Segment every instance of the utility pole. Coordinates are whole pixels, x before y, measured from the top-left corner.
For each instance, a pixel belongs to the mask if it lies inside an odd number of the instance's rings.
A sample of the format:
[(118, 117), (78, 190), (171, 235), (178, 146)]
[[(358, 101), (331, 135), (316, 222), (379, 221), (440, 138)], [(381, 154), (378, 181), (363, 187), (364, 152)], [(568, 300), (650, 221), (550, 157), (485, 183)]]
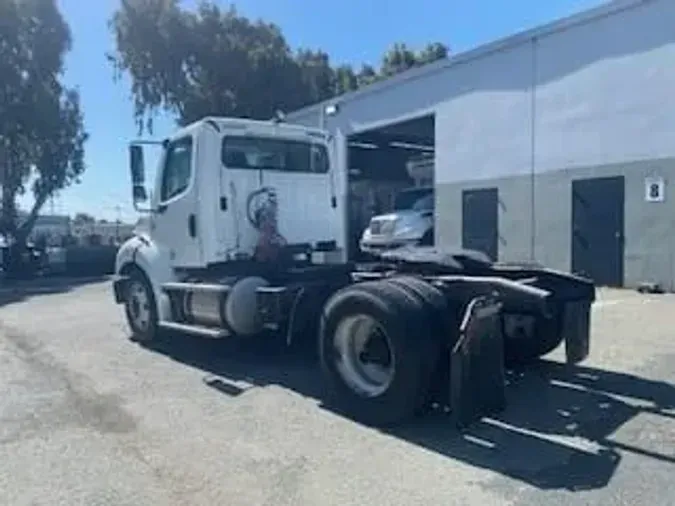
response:
[(115, 237), (117, 243), (118, 241), (118, 244), (120, 239), (119, 236), (119, 229), (121, 222), (121, 207), (119, 204), (115, 206), (116, 215), (115, 226)]

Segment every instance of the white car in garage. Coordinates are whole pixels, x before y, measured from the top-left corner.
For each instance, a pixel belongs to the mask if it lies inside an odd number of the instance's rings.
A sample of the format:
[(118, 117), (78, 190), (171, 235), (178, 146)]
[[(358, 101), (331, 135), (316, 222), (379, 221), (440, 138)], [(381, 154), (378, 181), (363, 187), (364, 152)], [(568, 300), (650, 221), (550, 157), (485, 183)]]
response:
[(371, 219), (369, 225), (364, 231), (360, 240), (360, 248), (362, 252), (372, 254), (409, 245), (434, 245), (434, 187), (415, 187), (403, 190), (395, 196), (393, 212), (375, 216)]

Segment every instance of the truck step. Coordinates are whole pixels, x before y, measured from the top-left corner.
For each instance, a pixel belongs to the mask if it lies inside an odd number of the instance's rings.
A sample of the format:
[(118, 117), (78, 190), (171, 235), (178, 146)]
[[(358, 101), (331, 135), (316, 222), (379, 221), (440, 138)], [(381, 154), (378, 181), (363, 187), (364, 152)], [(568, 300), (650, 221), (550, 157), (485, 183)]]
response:
[(169, 282), (161, 285), (162, 290), (166, 292), (187, 291), (198, 291), (216, 293), (226, 293), (230, 290), (230, 286), (227, 285), (213, 284), (191, 283)]
[(165, 330), (196, 335), (202, 337), (216, 339), (224, 338), (230, 336), (230, 334), (227, 330), (180, 323), (165, 321), (159, 322), (159, 327)]

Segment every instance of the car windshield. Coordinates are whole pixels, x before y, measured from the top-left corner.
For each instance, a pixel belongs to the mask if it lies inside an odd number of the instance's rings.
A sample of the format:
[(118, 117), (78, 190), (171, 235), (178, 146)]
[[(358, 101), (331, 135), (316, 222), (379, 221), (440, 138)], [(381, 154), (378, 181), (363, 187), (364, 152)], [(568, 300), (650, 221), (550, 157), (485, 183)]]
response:
[(225, 166), (232, 169), (262, 169), (304, 173), (326, 173), (329, 168), (329, 161), (326, 146), (316, 143), (283, 139), (246, 136), (228, 136), (223, 139), (222, 152), (222, 160)]
[(419, 189), (405, 190), (396, 195), (394, 205), (394, 210), (404, 210), (427, 211), (434, 209), (434, 194), (432, 189)]

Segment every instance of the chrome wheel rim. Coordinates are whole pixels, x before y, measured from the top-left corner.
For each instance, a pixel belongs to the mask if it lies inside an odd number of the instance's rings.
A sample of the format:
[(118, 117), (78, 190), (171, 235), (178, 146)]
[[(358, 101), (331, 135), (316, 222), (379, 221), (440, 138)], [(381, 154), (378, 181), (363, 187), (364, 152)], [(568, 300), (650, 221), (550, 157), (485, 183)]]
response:
[(395, 359), (389, 337), (382, 327), (373, 317), (366, 315), (355, 315), (344, 319), (339, 323), (334, 336), (334, 346), (336, 353), (336, 370), (346, 385), (353, 391), (363, 397), (375, 397), (385, 392), (393, 381), (395, 369)]
[(148, 330), (150, 326), (151, 315), (150, 306), (150, 302), (146, 287), (141, 283), (137, 281), (133, 281), (129, 286), (128, 297), (128, 311), (132, 326), (136, 330), (144, 332)]

